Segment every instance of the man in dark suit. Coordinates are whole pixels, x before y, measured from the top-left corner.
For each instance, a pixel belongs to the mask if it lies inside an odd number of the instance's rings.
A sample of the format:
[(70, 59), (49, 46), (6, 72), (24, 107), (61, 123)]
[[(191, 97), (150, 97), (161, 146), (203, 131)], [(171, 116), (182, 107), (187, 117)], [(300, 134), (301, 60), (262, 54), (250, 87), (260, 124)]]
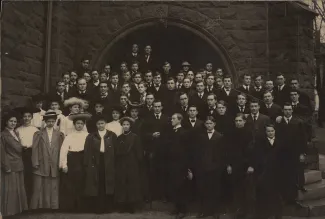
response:
[(212, 116), (216, 119), (218, 113), (217, 112), (217, 96), (215, 94), (211, 93), (210, 92), (207, 96), (207, 105), (206, 105), (204, 110), (201, 114), (200, 112), (200, 117), (201, 119), (205, 119), (208, 116)]
[(77, 82), (77, 89), (75, 90), (71, 90), (71, 92), (67, 95), (70, 97), (75, 97), (89, 101), (91, 101), (93, 97), (92, 98), (92, 94), (87, 88), (87, 83), (85, 79), (83, 78), (79, 78)]
[(111, 92), (113, 104), (118, 104), (119, 100), (119, 98), (121, 91), (120, 91), (119, 76), (115, 71), (114, 73), (112, 73), (110, 80), (110, 82), (108, 86), (109, 86), (110, 94)]
[(99, 77), (99, 72), (97, 70), (93, 69), (91, 72), (91, 76), (92, 78), (90, 82), (90, 83), (87, 84), (88, 90), (89, 90), (95, 95), (99, 93), (99, 86), (100, 82)]
[(206, 80), (206, 87), (205, 91), (208, 93), (212, 93), (216, 95), (217, 95), (217, 93), (218, 89), (214, 86), (215, 80), (215, 76), (211, 74), (208, 74)]
[(184, 78), (185, 77), (184, 72), (178, 72), (176, 76), (176, 89), (178, 90), (182, 90), (183, 86), (183, 82)]
[(290, 87), (288, 87), (285, 83), (285, 79), (284, 74), (280, 73), (278, 73), (277, 76), (277, 86), (274, 90), (274, 95), (275, 99), (274, 102), (282, 107), (284, 104), (284, 103), (289, 101), (290, 100), (289, 93)]
[(55, 97), (55, 99), (59, 99), (61, 100), (60, 102), (62, 107), (62, 103), (68, 98), (68, 94), (65, 89), (65, 84), (63, 80), (59, 80), (58, 82), (57, 80), (56, 86), (56, 90), (49, 93), (48, 96), (52, 98)]
[(90, 66), (90, 62), (91, 58), (89, 57), (84, 57), (81, 61), (81, 63), (78, 70), (77, 71), (78, 77), (81, 78), (85, 72), (89, 72), (91, 68)]
[(262, 85), (263, 81), (262, 75), (256, 75), (254, 79), (254, 87), (252, 89), (251, 95), (255, 98), (260, 99), (258, 100), (262, 100), (263, 99), (263, 95), (265, 91), (265, 90)]
[[(182, 122), (182, 126), (187, 130), (191, 131), (192, 134), (193, 134), (199, 131), (203, 128), (204, 122), (201, 120), (197, 118), (198, 112), (197, 107), (194, 105), (190, 105), (188, 108), (188, 118), (183, 120)], [(189, 136), (193, 136), (194, 135), (189, 135)]]
[(282, 115), (282, 108), (278, 105), (274, 103), (273, 102), (274, 98), (272, 92), (268, 91), (267, 90), (264, 94), (263, 98), (264, 102), (261, 106), (261, 108), (260, 110), (262, 114), (269, 116), (274, 123), (277, 117)]
[(140, 64), (141, 71), (147, 71), (153, 69), (155, 69), (155, 61), (153, 57), (152, 56), (152, 49), (150, 45), (146, 45), (144, 51), (144, 56), (142, 58), (142, 62)]
[(153, 93), (155, 97), (155, 99), (158, 99), (163, 100), (165, 96), (166, 92), (166, 86), (162, 84), (162, 82), (161, 73), (157, 72), (156, 72), (153, 79), (153, 84), (154, 86), (149, 89), (149, 92)]
[(132, 52), (127, 54), (127, 63), (140, 62), (141, 60), (141, 59), (140, 55), (138, 51), (139, 51), (139, 48), (137, 44), (133, 44), (132, 47)]
[(246, 123), (247, 128), (251, 131), (253, 137), (253, 141), (258, 138), (264, 135), (265, 134), (264, 129), (265, 129), (265, 125), (270, 123), (270, 121), (271, 121), (269, 117), (259, 112), (260, 108), (259, 101), (255, 100), (252, 100), (250, 103), (250, 115), (248, 115)]
[[(247, 74), (244, 74), (243, 77), (243, 84), (239, 87), (236, 89), (242, 93), (245, 93), (247, 95), (251, 95), (253, 90), (253, 87), (251, 85), (251, 75)], [(249, 97), (248, 99), (250, 99)]]
[(303, 105), (307, 107), (311, 110), (312, 110), (312, 104), (310, 98), (308, 94), (300, 90), (300, 86), (299, 82), (297, 78), (292, 78), (290, 81), (290, 85), (291, 89), (295, 90), (299, 90), (299, 102)]
[(153, 81), (153, 74), (151, 70), (149, 70), (145, 72), (144, 76), (144, 80), (147, 84), (148, 91), (154, 86)]
[(182, 92), (182, 93), (179, 94), (179, 105), (176, 106), (174, 110), (174, 113), (180, 113), (186, 121), (187, 117), (187, 113), (189, 106), (189, 98), (187, 94)]
[(154, 99), (155, 99), (153, 94), (151, 93), (147, 93), (144, 105), (143, 104), (141, 108), (140, 109), (140, 117), (144, 119), (148, 117), (148, 116), (152, 114), (153, 110), (153, 105)]
[(164, 106), (164, 113), (170, 116), (174, 113), (175, 107), (175, 105), (177, 105), (179, 101), (179, 96), (178, 98), (179, 93), (176, 89), (175, 85), (175, 81), (174, 78), (171, 77), (167, 79), (167, 83), (166, 87), (167, 87), (163, 101)]
[(77, 71), (73, 70), (71, 71), (70, 72), (70, 79), (69, 83), (70, 89), (68, 92), (69, 92), (76, 89), (77, 88), (77, 84), (78, 76)]
[(109, 90), (108, 86), (108, 82), (107, 81), (105, 82), (100, 82), (99, 87), (99, 98), (96, 99), (100, 99), (107, 113), (108, 111), (112, 105), (112, 95)]
[(171, 71), (171, 66), (169, 62), (165, 62), (163, 66), (162, 81), (164, 83), (166, 83), (168, 79), (169, 78), (174, 76), (172, 72)]
[(223, 79), (224, 84), (224, 88), (220, 89), (217, 95), (218, 99), (218, 100), (222, 100), (226, 102), (228, 106), (228, 107), (232, 106), (236, 104), (236, 100), (237, 98), (238, 92), (231, 88), (232, 84), (232, 80), (230, 76), (228, 75), (226, 75)]
[(196, 83), (196, 93), (193, 94), (190, 98), (190, 104), (193, 105), (197, 106), (199, 112), (199, 116), (203, 117), (200, 115), (205, 113), (204, 112), (204, 111), (206, 107), (207, 95), (209, 95), (205, 92), (205, 86), (203, 82), (203, 81)]
[(277, 121), (276, 128), (279, 138), (284, 142), (283, 147), (281, 151), (282, 156), (279, 161), (280, 162), (282, 179), (281, 192), (283, 200), (288, 204), (296, 205), (296, 200), (298, 193), (298, 189), (305, 191), (304, 187), (304, 172), (303, 163), (305, 160), (305, 155), (307, 147), (307, 138), (306, 133), (304, 127), (303, 121), (297, 117), (293, 115), (293, 109), (292, 104), (288, 102), (284, 104), (283, 111), (283, 117)]
[(250, 113), (250, 111), (249, 107), (247, 103), (247, 98), (246, 94), (242, 93), (241, 93), (237, 95), (237, 98), (236, 105), (228, 107), (228, 115), (232, 116), (232, 118), (236, 118), (234, 117), (239, 113), (245, 114), (246, 115)]
[(166, 175), (165, 169), (164, 150), (165, 145), (164, 144), (166, 136), (166, 132), (170, 125), (169, 118), (162, 113), (163, 108), (161, 100), (156, 100), (153, 104), (153, 112), (146, 119), (143, 125), (143, 131), (144, 137), (143, 139), (145, 158), (149, 172), (148, 174), (149, 178), (149, 183), (151, 194), (151, 198), (165, 199), (167, 198)]

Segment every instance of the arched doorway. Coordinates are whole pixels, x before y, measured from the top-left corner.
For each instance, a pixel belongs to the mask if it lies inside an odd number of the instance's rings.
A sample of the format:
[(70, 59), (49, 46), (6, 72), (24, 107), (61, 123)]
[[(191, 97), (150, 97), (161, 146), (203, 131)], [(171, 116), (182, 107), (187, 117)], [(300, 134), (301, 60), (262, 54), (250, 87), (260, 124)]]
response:
[(119, 64), (125, 59), (125, 55), (131, 51), (132, 44), (136, 43), (140, 45), (140, 52), (143, 52), (143, 47), (147, 44), (152, 45), (154, 53), (158, 58), (161, 65), (164, 61), (168, 61), (172, 64), (172, 68), (176, 73), (180, 68), (181, 62), (185, 60), (191, 62), (194, 70), (198, 70), (204, 67), (207, 62), (212, 62), (215, 70), (218, 68), (223, 68), (225, 73), (231, 74), (236, 82), (237, 78), (237, 72), (226, 50), (220, 43), (218, 39), (203, 28), (191, 22), (183, 20), (170, 18), (166, 18), (162, 20), (155, 18), (149, 18), (147, 19), (139, 20), (124, 27), (117, 31), (114, 36), (95, 58), (94, 68), (100, 68), (106, 63), (111, 63), (115, 72), (119, 70)]

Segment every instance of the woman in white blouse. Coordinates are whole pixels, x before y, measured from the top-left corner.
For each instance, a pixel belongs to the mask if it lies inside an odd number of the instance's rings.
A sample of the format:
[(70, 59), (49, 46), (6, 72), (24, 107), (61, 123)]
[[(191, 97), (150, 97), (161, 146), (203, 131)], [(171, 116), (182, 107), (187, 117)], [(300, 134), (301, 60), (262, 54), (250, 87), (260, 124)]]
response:
[[(53, 128), (56, 130), (61, 131), (61, 125), (64, 121), (66, 118), (62, 113), (62, 111), (60, 109), (60, 105), (61, 99), (56, 96), (53, 96), (49, 101), (49, 109), (55, 111), (57, 114), (57, 119)], [(43, 124), (42, 127), (45, 127), (45, 123), (43, 120)]]
[(60, 155), (60, 163), (59, 165), (63, 173), (61, 177), (60, 196), (60, 209), (64, 209), (69, 210), (78, 211), (82, 210), (82, 200), (81, 196), (83, 188), (83, 155), (85, 140), (88, 135), (88, 131), (84, 131), (85, 122), (92, 116), (87, 113), (78, 113), (76, 114), (72, 114), (68, 117), (73, 121), (74, 128), (75, 128), (73, 132), (69, 133), (65, 139), (61, 148)]
[(112, 108), (112, 119), (114, 120), (108, 123), (107, 123), (105, 128), (110, 131), (114, 132), (116, 135), (117, 136), (121, 135), (123, 131), (122, 128), (121, 124), (120, 124), (119, 120), (122, 114), (122, 109), (120, 108), (122, 107), (116, 106)]

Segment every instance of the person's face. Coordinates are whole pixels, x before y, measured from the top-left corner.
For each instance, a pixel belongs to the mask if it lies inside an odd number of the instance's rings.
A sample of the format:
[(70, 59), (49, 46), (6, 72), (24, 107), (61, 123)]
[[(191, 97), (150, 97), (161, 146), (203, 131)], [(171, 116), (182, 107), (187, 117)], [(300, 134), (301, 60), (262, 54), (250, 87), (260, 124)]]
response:
[(153, 95), (147, 95), (146, 98), (146, 104), (150, 106), (153, 104), (154, 99)]
[(106, 122), (104, 120), (100, 120), (96, 122), (96, 126), (99, 131), (104, 131), (105, 129)]
[(170, 90), (174, 90), (176, 85), (174, 80), (170, 80), (168, 81), (167, 82), (167, 89)]
[(127, 67), (125, 63), (121, 64), (120, 68), (122, 72), (126, 72), (127, 71)]
[(217, 111), (219, 115), (225, 115), (226, 111), (226, 107), (225, 106), (221, 104), (217, 104)]
[(213, 63), (207, 63), (206, 66), (206, 70), (210, 72), (211, 72), (213, 67), (212, 64)]
[(102, 113), (104, 109), (104, 106), (101, 104), (95, 104), (95, 112), (98, 113)]
[(297, 102), (299, 99), (299, 94), (296, 92), (292, 92), (291, 91), (290, 96), (292, 102)]
[(139, 93), (142, 94), (146, 91), (147, 88), (142, 84), (139, 84), (138, 89)]
[(197, 83), (203, 81), (203, 79), (202, 74), (196, 74), (195, 79), (196, 84)]
[(213, 121), (209, 120), (208, 120), (205, 122), (205, 126), (208, 131), (210, 131), (214, 129), (215, 125), (215, 123)]
[(284, 106), (283, 111), (284, 116), (288, 118), (292, 116), (293, 111), (292, 106)]
[(137, 53), (138, 51), (138, 45), (137, 44), (133, 44), (132, 47), (132, 51), (133, 53)]
[(131, 77), (131, 76), (130, 72), (126, 72), (124, 73), (123, 74), (123, 78), (125, 82), (126, 82), (130, 81)]
[(15, 117), (11, 117), (7, 122), (6, 124), (7, 128), (12, 129), (14, 129), (16, 127), (17, 123), (17, 118)]
[(115, 85), (118, 84), (119, 79), (118, 76), (119, 75), (115, 75), (113, 76), (112, 77), (111, 81), (113, 85), (114, 83)]
[(142, 80), (141, 75), (137, 74), (136, 74), (133, 79), (135, 83), (139, 84)]
[(259, 87), (262, 86), (262, 78), (263, 77), (259, 76), (257, 78), (256, 76), (254, 83), (255, 81), (255, 86)]
[(296, 80), (292, 80), (290, 86), (291, 84), (291, 88), (294, 89), (298, 89), (299, 87), (299, 82)]
[(60, 106), (58, 102), (52, 102), (50, 106), (51, 111), (52, 110), (56, 110), (55, 111), (60, 109)]
[(230, 88), (232, 84), (232, 83), (230, 78), (225, 78), (224, 81), (224, 87), (226, 88)]
[(79, 113), (80, 109), (80, 106), (78, 105), (74, 105), (70, 107), (70, 112), (73, 113)]
[(285, 83), (285, 79), (284, 76), (280, 75), (282, 76), (277, 76), (277, 84), (281, 86)]
[(206, 71), (205, 71), (201, 72), (201, 74), (204, 81), (207, 77), (207, 75)]
[(101, 83), (99, 86), (100, 93), (103, 94), (107, 93), (108, 91), (108, 85), (105, 83)]
[(120, 112), (116, 111), (113, 111), (112, 113), (112, 117), (114, 121), (116, 121), (120, 119)]
[(176, 115), (173, 115), (171, 119), (172, 126), (174, 127), (180, 124), (180, 120), (178, 119)]
[(161, 76), (160, 75), (156, 75), (153, 80), (155, 84), (160, 84), (161, 82)]
[(251, 103), (250, 106), (250, 110), (252, 114), (257, 114), (259, 111), (260, 107), (258, 103)]
[(63, 82), (61, 83), (60, 81), (57, 85), (57, 91), (61, 93), (64, 92), (65, 88), (65, 83)]
[(97, 71), (93, 71), (92, 74), (92, 78), (94, 81), (98, 81), (99, 79), (99, 73)]
[(89, 66), (90, 61), (88, 60), (83, 60), (82, 63), (82, 67), (85, 69), (87, 69)]
[(146, 54), (150, 54), (152, 50), (151, 47), (152, 46), (146, 46), (145, 48), (145, 52)]
[(152, 73), (146, 73), (145, 76), (145, 80), (147, 83), (151, 83), (153, 79)]
[(213, 76), (209, 76), (206, 81), (207, 85), (212, 86), (213, 85), (215, 81)]
[(266, 81), (265, 86), (267, 90), (273, 90), (274, 87), (273, 82), (274, 81)]
[(100, 80), (101, 82), (106, 81), (107, 81), (107, 77), (106, 73), (102, 73), (100, 76)]
[(70, 75), (66, 74), (64, 75), (63, 76), (63, 80), (66, 85), (69, 84), (70, 80)]
[(251, 76), (244, 76), (244, 84), (246, 85), (250, 85), (251, 83)]
[(247, 101), (245, 96), (241, 95), (238, 95), (237, 100), (237, 104), (240, 106), (244, 106), (245, 105)]
[(183, 84), (184, 87), (186, 88), (190, 88), (191, 86), (190, 79), (184, 79)]
[(50, 118), (45, 121), (46, 125), (46, 127), (50, 128), (54, 127), (55, 123), (56, 123), (56, 119), (52, 118)]
[(121, 96), (120, 99), (120, 104), (123, 106), (127, 105), (127, 99), (128, 101), (127, 97), (123, 96)]
[(137, 72), (139, 68), (138, 64), (134, 64), (136, 63), (132, 64), (131, 68), (133, 72)]
[(37, 109), (41, 109), (43, 105), (43, 101), (39, 101), (35, 103), (35, 106)]
[(83, 109), (85, 110), (89, 109), (89, 102), (86, 100), (85, 99)]
[(71, 72), (70, 75), (70, 79), (73, 83), (74, 82), (76, 81), (78, 77), (77, 73), (73, 72)]
[(218, 69), (216, 72), (216, 75), (220, 77), (224, 76), (223, 75), (223, 73), (222, 69)]
[(130, 88), (129, 84), (124, 84), (122, 87), (122, 92), (127, 94), (128, 93), (130, 92)]
[(91, 79), (91, 77), (89, 73), (85, 73), (84, 72), (83, 77), (86, 81), (87, 82), (89, 82)]
[(86, 80), (79, 80), (78, 83), (78, 89), (81, 91), (85, 91), (87, 87), (87, 85)]
[(183, 73), (179, 73), (179, 75), (178, 73), (176, 77), (178, 82), (181, 83), (183, 82), (184, 78), (184, 74)]
[(154, 113), (159, 114), (157, 113), (161, 113), (163, 107), (162, 106), (161, 102), (156, 102), (156, 104), (155, 102), (153, 106), (154, 112)]
[(123, 121), (122, 126), (124, 132), (129, 132), (130, 130), (130, 128), (131, 126), (129, 121)]
[(198, 92), (203, 92), (205, 88), (204, 84), (201, 82), (199, 83), (197, 83), (196, 88)]
[(197, 107), (190, 107), (188, 111), (188, 114), (190, 118), (196, 118), (196, 117), (198, 113), (197, 109), (195, 108)]
[(194, 73), (191, 71), (190, 70), (187, 74), (187, 77), (191, 80), (189, 81), (193, 81), (195, 76), (194, 77)]
[(30, 113), (24, 113), (23, 116), (23, 123), (26, 125), (30, 125), (31, 123), (31, 119), (32, 121), (33, 115)]
[(272, 95), (270, 94), (272, 93), (265, 93), (263, 97), (265, 98), (263, 98), (265, 103), (268, 104), (269, 104), (273, 103), (273, 99), (274, 99)]
[(189, 71), (189, 66), (185, 65), (184, 67), (183, 65), (183, 71), (185, 71), (185, 72)]
[(181, 106), (187, 106), (188, 104), (188, 99), (187, 95), (181, 95), (180, 98), (180, 102)]
[(213, 95), (209, 95), (207, 98), (207, 103), (209, 107), (212, 107), (216, 105), (216, 100)]
[(272, 127), (266, 127), (266, 134), (268, 138), (274, 138), (275, 136), (275, 129)]
[(236, 117), (235, 120), (235, 126), (238, 128), (243, 128), (245, 124), (245, 120), (241, 117)]
[(222, 88), (224, 86), (223, 81), (221, 78), (217, 78), (216, 81), (216, 85), (217, 83), (218, 88)]
[(137, 109), (132, 109), (130, 112), (131, 117), (134, 119), (138, 118), (139, 112)]
[(111, 71), (111, 66), (110, 65), (106, 65), (104, 68), (104, 72), (107, 74), (109, 74)]
[(75, 129), (78, 131), (82, 131), (85, 124), (84, 121), (80, 120), (77, 120), (74, 125)]
[(167, 64), (163, 66), (163, 68), (164, 72), (168, 73), (169, 72), (171, 68), (170, 64)]

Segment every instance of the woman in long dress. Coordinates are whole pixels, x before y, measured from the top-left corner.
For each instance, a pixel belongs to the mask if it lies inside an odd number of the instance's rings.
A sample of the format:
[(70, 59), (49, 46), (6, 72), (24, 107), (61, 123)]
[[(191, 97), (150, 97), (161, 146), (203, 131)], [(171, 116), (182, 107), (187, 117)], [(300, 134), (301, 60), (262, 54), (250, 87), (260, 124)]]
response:
[(141, 175), (142, 173), (141, 168), (143, 157), (143, 151), (139, 136), (135, 134), (131, 131), (131, 127), (134, 123), (134, 119), (127, 117), (120, 119), (120, 122), (123, 128), (123, 133), (117, 138), (116, 157), (116, 179), (115, 200), (120, 206), (120, 211), (125, 212), (134, 213), (136, 205), (142, 201)]
[(14, 113), (10, 113), (4, 120), (6, 128), (2, 131), (1, 136), (1, 210), (2, 216), (8, 216), (17, 214), (23, 211), (28, 209), (27, 200), (24, 184), (24, 167), (22, 159), (22, 152), (23, 148), (20, 142), (20, 140), (17, 132), (14, 130), (17, 124), (17, 117)]
[(114, 120), (106, 124), (105, 128), (110, 131), (114, 132), (117, 136), (120, 136), (122, 133), (122, 127), (119, 121), (120, 118), (122, 114), (122, 110), (121, 107), (117, 106), (113, 106), (111, 111), (112, 115), (112, 119)]
[(88, 137), (88, 132), (84, 131), (83, 128), (87, 119), (88, 119), (92, 116), (87, 113), (79, 113), (77, 114), (72, 114), (68, 117), (73, 120), (75, 131), (69, 134), (65, 139), (61, 148), (60, 155), (60, 168), (62, 171), (60, 182), (60, 209), (63, 209), (81, 211), (83, 207), (82, 199), (83, 185), (84, 175), (83, 164), (83, 160), (84, 146), (87, 135)]
[(32, 152), (33, 178), (33, 192), (30, 205), (30, 209), (59, 209), (59, 158), (61, 146), (63, 142), (64, 138), (64, 134), (54, 129), (54, 127), (57, 117), (56, 111), (48, 110), (43, 117), (47, 126), (43, 129), (35, 133), (33, 139)]

